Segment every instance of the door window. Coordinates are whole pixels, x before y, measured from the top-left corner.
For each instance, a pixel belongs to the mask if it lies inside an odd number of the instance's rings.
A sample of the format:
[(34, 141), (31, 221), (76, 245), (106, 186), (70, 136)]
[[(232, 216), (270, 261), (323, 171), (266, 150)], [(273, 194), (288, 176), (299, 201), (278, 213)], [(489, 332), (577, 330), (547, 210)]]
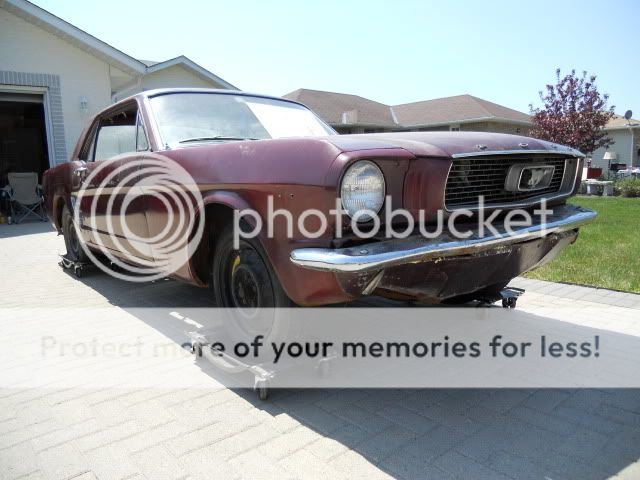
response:
[(138, 113), (136, 104), (130, 107), (109, 115), (101, 119), (98, 125), (94, 150), (92, 157), (96, 161), (108, 159), (122, 154), (148, 150), (148, 142), (142, 121)]

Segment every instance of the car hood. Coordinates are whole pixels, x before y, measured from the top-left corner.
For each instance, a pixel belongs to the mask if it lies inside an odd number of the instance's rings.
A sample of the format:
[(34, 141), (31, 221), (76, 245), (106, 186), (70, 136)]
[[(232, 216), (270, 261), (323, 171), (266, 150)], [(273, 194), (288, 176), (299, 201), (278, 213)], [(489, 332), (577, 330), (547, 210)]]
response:
[(540, 151), (567, 154), (575, 156), (585, 156), (578, 151), (572, 148), (541, 140), (523, 136), (494, 133), (478, 132), (395, 132), (391, 133), (342, 135), (323, 137), (328, 141), (343, 151), (401, 148), (417, 156), (446, 157), (467, 155), (479, 155), (502, 152), (515, 152)]

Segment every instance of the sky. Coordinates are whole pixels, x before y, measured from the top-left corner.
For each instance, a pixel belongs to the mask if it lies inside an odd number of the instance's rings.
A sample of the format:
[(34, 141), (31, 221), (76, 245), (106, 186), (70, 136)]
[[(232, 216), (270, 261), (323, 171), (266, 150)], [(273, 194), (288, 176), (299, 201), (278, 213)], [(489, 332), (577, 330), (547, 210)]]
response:
[(130, 55), (140, 59), (159, 61), (185, 55), (242, 90), (281, 96), (301, 87), (360, 95), (390, 105), (468, 93), (528, 113), (530, 104), (540, 105), (538, 92), (554, 80), (556, 68), (596, 74), (600, 91), (608, 94), (619, 115), (630, 109), (640, 119), (640, 0), (448, 1), (378, 1), (374, 0), (270, 1), (112, 0), (99, 2), (74, 0), (31, 0), (39, 6)]

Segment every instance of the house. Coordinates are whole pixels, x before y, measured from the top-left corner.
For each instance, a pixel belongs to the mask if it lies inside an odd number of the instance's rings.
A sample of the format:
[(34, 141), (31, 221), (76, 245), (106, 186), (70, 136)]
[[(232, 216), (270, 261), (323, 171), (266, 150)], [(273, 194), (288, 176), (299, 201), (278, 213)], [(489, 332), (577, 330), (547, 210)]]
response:
[(310, 108), (337, 131), (344, 134), (353, 133), (374, 133), (398, 130), (400, 127), (390, 107), (384, 104), (355, 95), (305, 89), (299, 89), (282, 97), (299, 102)]
[(526, 114), (468, 94), (391, 106), (398, 121), (405, 129), (413, 131), (481, 131), (527, 135), (532, 125), (531, 117)]
[(237, 88), (184, 56), (160, 62), (142, 61), (134, 58), (31, 3), (25, 0), (0, 0), (0, 187), (8, 171), (36, 171), (41, 173), (51, 166), (67, 161), (82, 130), (91, 116), (113, 102), (145, 89), (164, 87), (202, 87), (228, 89)]
[(531, 127), (531, 119), (529, 115), (470, 95), (462, 95), (396, 105), (387, 105), (355, 95), (305, 89), (299, 89), (283, 97), (298, 101), (308, 106), (340, 133), (364, 133), (394, 131), (486, 131), (527, 135)]
[(633, 119), (627, 120), (623, 117), (616, 115), (606, 125), (605, 130), (615, 143), (606, 149), (602, 148), (597, 149), (591, 156), (592, 160), (592, 167), (602, 168), (604, 172), (608, 171), (611, 164), (624, 164), (628, 167), (638, 167), (640, 164), (640, 121)]

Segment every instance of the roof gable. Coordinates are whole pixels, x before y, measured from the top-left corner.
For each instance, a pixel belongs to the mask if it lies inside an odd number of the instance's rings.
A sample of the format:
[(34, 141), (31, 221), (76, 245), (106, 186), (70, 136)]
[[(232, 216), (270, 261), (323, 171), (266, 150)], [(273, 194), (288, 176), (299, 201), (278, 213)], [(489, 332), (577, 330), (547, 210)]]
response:
[[(193, 72), (217, 86), (229, 89), (238, 89), (236, 87), (194, 62), (186, 56), (181, 56), (161, 62), (141, 61), (130, 56), (49, 12), (26, 0), (0, 0), (0, 7), (21, 18), (67, 41), (73, 45), (89, 53), (115, 67), (131, 78), (136, 78), (174, 66), (179, 65)], [(130, 86), (123, 88), (115, 88), (120, 91), (127, 90)], [(122, 85), (127, 85), (125, 80)]]
[(0, 7), (21, 18), (57, 36), (86, 51), (129, 74), (141, 74), (145, 72), (145, 65), (134, 58), (117, 49), (45, 10), (25, 0), (0, 0)]
[(183, 55), (178, 57), (161, 62), (139, 61), (146, 65), (146, 73), (152, 73), (160, 71), (164, 69), (179, 65), (210, 81), (215, 83), (222, 87), (227, 89), (238, 90), (238, 88), (197, 64), (187, 57)]

